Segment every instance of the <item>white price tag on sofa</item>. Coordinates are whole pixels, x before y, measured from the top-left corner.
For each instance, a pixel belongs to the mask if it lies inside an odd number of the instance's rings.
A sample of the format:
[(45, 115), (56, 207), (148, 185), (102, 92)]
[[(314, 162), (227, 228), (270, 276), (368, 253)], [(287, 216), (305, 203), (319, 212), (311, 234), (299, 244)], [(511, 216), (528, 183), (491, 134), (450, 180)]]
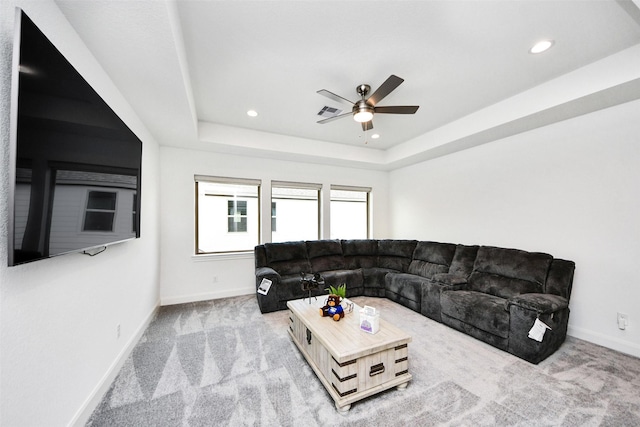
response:
[(263, 278), (260, 285), (257, 290), (257, 292), (263, 295), (267, 295), (272, 284), (272, 281), (268, 279), (264, 278)]
[(545, 333), (547, 329), (551, 330), (551, 328), (547, 325), (538, 319), (536, 319), (533, 326), (528, 333), (528, 337), (542, 343), (542, 341)]

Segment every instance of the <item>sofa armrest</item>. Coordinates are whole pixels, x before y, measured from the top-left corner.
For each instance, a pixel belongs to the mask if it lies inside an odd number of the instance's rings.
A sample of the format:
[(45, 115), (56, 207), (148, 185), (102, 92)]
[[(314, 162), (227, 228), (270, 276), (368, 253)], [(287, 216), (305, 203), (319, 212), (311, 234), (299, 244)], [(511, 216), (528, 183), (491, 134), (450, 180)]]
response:
[(568, 308), (568, 300), (561, 296), (552, 294), (536, 293), (525, 293), (509, 298), (506, 302), (506, 309), (509, 310), (512, 305), (533, 311), (539, 315), (544, 314), (549, 314)]
[[(505, 306), (510, 314), (510, 327), (508, 349), (510, 353), (530, 362), (536, 364), (543, 360), (559, 348), (564, 341), (566, 336), (569, 314), (568, 299), (558, 295), (541, 293), (528, 293), (515, 296), (507, 300)], [(545, 333), (542, 342), (529, 338), (528, 334), (537, 318), (550, 328)]]
[[(256, 283), (256, 292), (259, 308), (262, 313), (266, 313), (276, 311), (278, 310), (278, 299), (276, 289), (281, 279), (280, 274), (270, 267), (260, 267), (255, 269)], [(266, 296), (257, 292), (257, 291), (263, 279), (271, 280), (272, 284)]]
[(447, 273), (440, 273), (433, 276), (431, 280), (443, 286), (445, 286), (449, 289), (461, 289), (465, 287), (467, 283), (467, 276), (455, 274)]
[(279, 281), (280, 279), (280, 274), (273, 269), (274, 268), (266, 267), (260, 267), (255, 269), (255, 273), (258, 284), (260, 279), (260, 282), (262, 278), (267, 278), (273, 281), (274, 281), (274, 278)]

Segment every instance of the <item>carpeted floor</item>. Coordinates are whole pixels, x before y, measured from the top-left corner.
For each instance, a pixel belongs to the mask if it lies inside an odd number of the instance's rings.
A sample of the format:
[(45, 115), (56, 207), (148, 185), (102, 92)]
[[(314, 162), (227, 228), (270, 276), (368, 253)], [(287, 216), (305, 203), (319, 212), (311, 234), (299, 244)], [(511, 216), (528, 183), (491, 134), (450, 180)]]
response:
[(359, 305), (370, 305), (380, 309), (382, 317), (411, 334), (414, 339), (409, 346), (410, 368), (413, 378), (405, 391), (392, 389), (354, 404), (345, 416), (338, 414), (331, 399), (288, 336), (288, 311), (262, 315), (259, 311), (254, 295), (202, 302), (162, 307), (87, 424), (91, 426), (425, 426), (437, 425), (458, 426), (640, 426), (640, 360), (590, 343), (569, 337), (559, 351), (538, 365), (533, 365), (438, 323), (388, 300), (364, 297), (352, 298)]

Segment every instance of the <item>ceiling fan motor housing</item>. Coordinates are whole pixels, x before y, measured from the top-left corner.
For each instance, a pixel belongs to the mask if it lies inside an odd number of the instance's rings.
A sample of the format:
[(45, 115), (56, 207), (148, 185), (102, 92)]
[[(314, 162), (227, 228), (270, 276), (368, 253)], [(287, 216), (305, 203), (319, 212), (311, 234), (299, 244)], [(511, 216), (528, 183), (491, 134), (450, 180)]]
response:
[(354, 104), (352, 110), (355, 120), (359, 122), (366, 122), (372, 119), (374, 111), (374, 107), (370, 105), (363, 99)]

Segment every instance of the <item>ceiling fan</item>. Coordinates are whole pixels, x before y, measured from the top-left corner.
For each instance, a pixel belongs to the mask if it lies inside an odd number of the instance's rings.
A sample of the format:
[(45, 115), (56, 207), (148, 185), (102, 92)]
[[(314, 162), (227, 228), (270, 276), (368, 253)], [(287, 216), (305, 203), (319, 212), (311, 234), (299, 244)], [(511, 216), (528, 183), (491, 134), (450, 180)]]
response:
[(387, 114), (413, 114), (418, 110), (419, 106), (376, 106), (380, 101), (398, 87), (404, 80), (397, 76), (391, 75), (372, 95), (366, 98), (371, 88), (366, 84), (362, 84), (356, 87), (356, 92), (362, 97), (356, 103), (324, 89), (316, 92), (335, 101), (346, 103), (352, 105), (352, 111), (318, 121), (317, 123), (323, 124), (351, 115), (353, 116), (354, 120), (361, 123), (363, 131), (372, 130), (373, 126), (372, 120), (374, 113)]

